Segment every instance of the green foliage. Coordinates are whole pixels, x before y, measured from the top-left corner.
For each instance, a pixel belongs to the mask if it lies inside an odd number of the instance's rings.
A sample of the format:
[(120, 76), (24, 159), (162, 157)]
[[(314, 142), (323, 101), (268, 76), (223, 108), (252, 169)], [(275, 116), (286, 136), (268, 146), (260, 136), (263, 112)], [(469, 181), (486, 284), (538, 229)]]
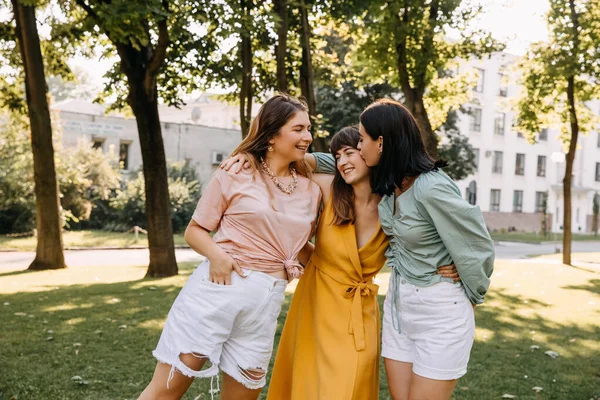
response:
[(3, 114), (0, 117), (0, 233), (19, 232), (30, 231), (34, 226), (35, 201), (34, 197), (33, 166), (33, 161), (29, 137), (28, 122), (24, 116)]
[(386, 84), (376, 84), (359, 87), (356, 81), (346, 81), (337, 86), (317, 86), (316, 90), (317, 106), (317, 113), (323, 116), (323, 122), (321, 126), (322, 131), (331, 136), (342, 128), (346, 126), (358, 124), (359, 115), (370, 103), (379, 98), (387, 97), (394, 98), (398, 98), (398, 89)]
[(534, 143), (538, 132), (543, 128), (559, 127), (564, 148), (568, 148), (571, 138), (571, 118), (567, 96), (568, 77), (572, 77), (575, 82), (575, 105), (580, 132), (584, 134), (591, 131), (600, 122), (586, 103), (591, 100), (600, 98), (600, 87), (597, 82), (600, 78), (600, 25), (600, 3), (594, 0), (576, 1), (576, 11), (578, 28), (578, 40), (575, 40), (572, 17), (568, 0), (550, 0), (550, 12), (547, 17), (550, 34), (548, 42), (542, 42), (533, 44), (519, 66), (524, 73), (520, 82), (524, 89), (517, 103), (518, 112), (516, 129), (524, 133), (530, 142)]
[(455, 180), (463, 180), (476, 171), (476, 163), (475, 154), (472, 147), (469, 142), (468, 138), (460, 133), (458, 126), (458, 118), (459, 112), (465, 113), (462, 109), (459, 111), (450, 111), (446, 120), (442, 127), (443, 129), (437, 133), (445, 138), (440, 144), (439, 149), (439, 158), (449, 163), (448, 166), (443, 169), (449, 176)]
[[(446, 113), (451, 110), (452, 105), (443, 100), (450, 94), (455, 95), (464, 94), (469, 91), (469, 82), (465, 76), (449, 76), (445, 73), (457, 59), (481, 58), (489, 55), (493, 52), (502, 50), (504, 46), (494, 40), (489, 32), (471, 29), (470, 24), (481, 13), (481, 6), (475, 6), (472, 1), (445, 0), (432, 2), (424, 0), (407, 0), (397, 1), (377, 0), (368, 2), (364, 14), (360, 15), (356, 29), (358, 39), (356, 58), (365, 77), (377, 80), (384, 79), (401, 88), (408, 102), (423, 97), (430, 97), (426, 104), (428, 114), (439, 114), (437, 127), (443, 122)], [(455, 40), (448, 40), (446, 36), (449, 30), (459, 33), (460, 37)], [(464, 98), (462, 102), (455, 101), (454, 105), (464, 104)], [(437, 125), (430, 121), (434, 131)], [(434, 110), (435, 107), (442, 107), (441, 111)], [(436, 90), (431, 90), (433, 86), (441, 87)]]
[[(93, 226), (115, 231), (126, 231), (137, 225), (143, 227), (147, 227), (145, 212), (145, 197), (144, 178), (142, 170), (132, 173), (132, 178), (126, 181), (122, 188), (116, 190), (115, 194), (108, 203), (102, 202), (97, 203), (92, 214)], [(189, 222), (190, 218), (194, 211), (197, 201), (200, 196), (200, 183), (194, 168), (181, 163), (172, 163), (168, 169), (169, 196), (171, 201), (171, 213), (174, 233), (183, 231)], [(98, 210), (98, 215), (94, 216)]]
[[(0, 209), (1, 233), (31, 231), (35, 226), (35, 204), (32, 155), (28, 119), (15, 113), (4, 115), (5, 121), (0, 127), (0, 196), (1, 200)], [(119, 186), (120, 178), (117, 155), (113, 152), (104, 154), (99, 150), (92, 149), (87, 142), (81, 142), (77, 147), (63, 149), (58, 137), (55, 141), (56, 158), (55, 158), (63, 220), (66, 225), (83, 220), (89, 219), (92, 203), (95, 201), (108, 199), (113, 189)]]

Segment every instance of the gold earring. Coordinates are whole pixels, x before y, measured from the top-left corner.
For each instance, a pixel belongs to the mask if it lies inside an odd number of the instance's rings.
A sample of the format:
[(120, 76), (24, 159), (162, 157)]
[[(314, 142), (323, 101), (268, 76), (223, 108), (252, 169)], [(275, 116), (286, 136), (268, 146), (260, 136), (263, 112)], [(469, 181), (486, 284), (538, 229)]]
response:
[(274, 150), (272, 146), (268, 146), (268, 151), (271, 152)]

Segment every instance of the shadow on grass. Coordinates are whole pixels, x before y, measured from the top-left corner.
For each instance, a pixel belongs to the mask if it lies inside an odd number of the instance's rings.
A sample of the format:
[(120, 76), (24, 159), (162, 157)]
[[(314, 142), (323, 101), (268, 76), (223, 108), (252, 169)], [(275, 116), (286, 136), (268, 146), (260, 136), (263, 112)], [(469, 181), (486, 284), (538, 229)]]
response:
[[(134, 399), (150, 380), (155, 366), (151, 353), (158, 340), (166, 315), (192, 267), (181, 267), (182, 275), (168, 280), (144, 279), (118, 283), (62, 286), (56, 290), (36, 293), (28, 292), (1, 296), (1, 302), (10, 302), (9, 306), (0, 306), (0, 319), (3, 323), (0, 338), (0, 398), (39, 399)], [(486, 337), (477, 340), (472, 352), (469, 373), (459, 381), (453, 399), (498, 399), (505, 393), (516, 395), (520, 399), (588, 399), (598, 395), (600, 358), (597, 341), (600, 336), (600, 328), (592, 324), (559, 324), (541, 316), (550, 307), (545, 303), (496, 290), (488, 295), (488, 305), (478, 308), (476, 315), (478, 328)], [(209, 399), (209, 381), (197, 380), (184, 399)], [(278, 342), (291, 298), (288, 294), (279, 320), (276, 341)], [(380, 400), (390, 399), (382, 364)], [(556, 360), (543, 354), (548, 350), (557, 351), (561, 356)], [(544, 391), (538, 395), (531, 389), (535, 386), (543, 387)], [(531, 350), (530, 345), (540, 345), (540, 350)], [(384, 297), (377, 296), (382, 306)], [(266, 389), (259, 398), (266, 398)]]
[(0, 273), (0, 279), (1, 277), (14, 276), (21, 275), (25, 274), (38, 272), (42, 272), (43, 271), (39, 271), (26, 269), (27, 270), (22, 270), (12, 271), (8, 272)]
[(592, 279), (585, 285), (572, 285), (563, 287), (564, 289), (577, 290), (583, 290), (588, 291), (595, 294), (600, 295), (600, 279)]

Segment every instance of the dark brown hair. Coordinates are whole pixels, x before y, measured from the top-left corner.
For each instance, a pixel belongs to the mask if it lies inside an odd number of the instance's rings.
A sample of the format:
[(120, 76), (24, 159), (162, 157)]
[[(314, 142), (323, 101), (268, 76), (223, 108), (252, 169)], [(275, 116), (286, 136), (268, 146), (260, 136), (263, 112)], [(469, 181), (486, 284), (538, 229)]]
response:
[[(337, 167), (335, 173), (332, 183), (332, 201), (334, 214), (332, 220), (332, 224), (337, 226), (349, 223), (354, 224), (356, 217), (354, 207), (354, 191), (352, 186), (346, 183)], [(349, 126), (342, 129), (333, 136), (330, 145), (330, 152), (335, 158), (337, 153), (345, 147), (350, 147), (356, 149), (360, 138), (359, 130), (357, 126)]]
[(446, 166), (445, 161), (435, 161), (426, 151), (417, 122), (409, 110), (397, 101), (389, 99), (379, 99), (367, 107), (360, 115), (360, 121), (366, 132), (373, 140), (377, 140), (381, 135), (383, 139), (383, 151), (378, 165), (372, 168), (371, 185), (373, 192), (381, 196), (394, 194), (395, 187), (403, 189), (402, 182), (405, 177), (413, 177)]

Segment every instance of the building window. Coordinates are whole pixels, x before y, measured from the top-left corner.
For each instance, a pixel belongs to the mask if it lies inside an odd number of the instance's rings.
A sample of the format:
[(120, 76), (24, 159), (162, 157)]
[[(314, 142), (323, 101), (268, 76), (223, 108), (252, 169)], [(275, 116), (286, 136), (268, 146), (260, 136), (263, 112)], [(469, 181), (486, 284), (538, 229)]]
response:
[(597, 135), (597, 147), (600, 148), (600, 131)]
[(494, 133), (497, 135), (504, 135), (505, 125), (505, 114), (503, 113), (496, 113), (496, 114), (494, 122)]
[(471, 181), (466, 190), (466, 198), (468, 202), (472, 205), (476, 205), (477, 201), (477, 186), (476, 181)]
[(506, 75), (502, 73), (498, 73), (499, 83), (499, 90), (498, 95), (502, 97), (506, 97), (507, 95), (508, 89), (506, 83)]
[(541, 213), (545, 211), (546, 207), (546, 192), (536, 192), (535, 203), (535, 212), (537, 213)]
[(525, 163), (525, 154), (518, 153), (516, 156), (515, 171), (515, 175), (524, 175)]
[(490, 211), (499, 211), (500, 209), (500, 199), (501, 191), (498, 189), (491, 189), (490, 206)]
[(92, 147), (94, 150), (99, 149), (102, 151), (104, 151), (104, 147), (105, 139), (103, 138), (93, 138), (92, 143)]
[(475, 68), (475, 71), (477, 75), (477, 83), (475, 89), (476, 92), (481, 93), (484, 91), (485, 70), (479, 68)]
[(539, 140), (542, 141), (547, 141), (548, 139), (548, 129), (546, 128), (542, 128), (539, 134)]
[(522, 212), (523, 196), (523, 191), (521, 190), (516, 190), (514, 191), (513, 202), (513, 212)]
[(471, 108), (470, 111), (470, 131), (475, 132), (481, 132), (482, 112), (483, 111), (479, 108)]
[(503, 169), (503, 152), (499, 151), (494, 151), (493, 156), (493, 161), (492, 172), (495, 173), (501, 174)]
[(120, 142), (119, 151), (119, 157), (120, 165), (121, 169), (128, 170), (129, 168), (129, 151), (130, 143), (128, 142)]
[(537, 161), (537, 176), (540, 177), (545, 177), (546, 175), (546, 156), (538, 156)]
[(595, 181), (600, 182), (600, 163), (596, 163), (595, 176)]
[(517, 132), (517, 137), (520, 138), (524, 138), (524, 134), (521, 132)]
[(479, 167), (480, 151), (479, 149), (475, 148), (473, 148), (473, 152), (475, 157), (474, 156), (475, 171), (478, 171)]

